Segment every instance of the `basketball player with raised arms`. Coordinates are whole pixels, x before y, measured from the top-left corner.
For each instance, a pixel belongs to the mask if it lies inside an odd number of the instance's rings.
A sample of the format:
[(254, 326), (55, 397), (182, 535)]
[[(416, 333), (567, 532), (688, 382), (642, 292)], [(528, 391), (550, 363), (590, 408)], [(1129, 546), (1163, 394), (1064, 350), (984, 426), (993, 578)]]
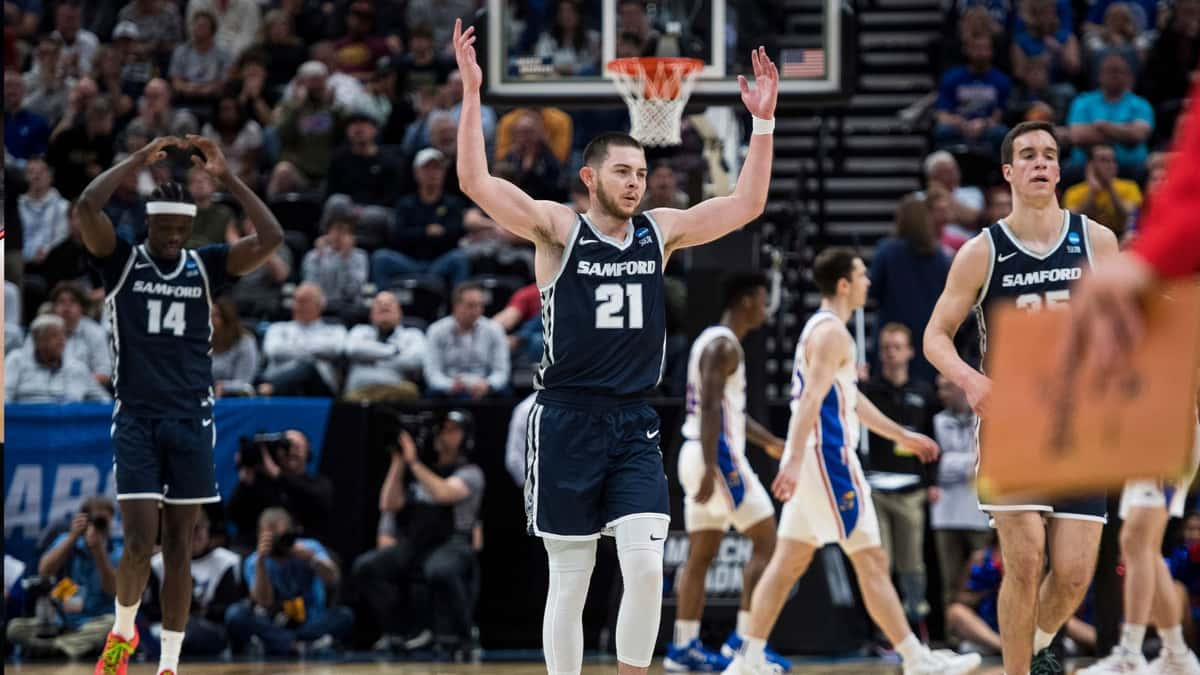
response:
[[(81, 235), (104, 278), (112, 344), (115, 351), (113, 383), (116, 391), (112, 430), (116, 482), (125, 538), (124, 551), (116, 572), (116, 621), (94, 671), (97, 675), (124, 675), (129, 658), (139, 642), (135, 619), (160, 531), (164, 565), (161, 648), (158, 673), (176, 673), (192, 596), (191, 537), (202, 504), (219, 501), (213, 453), (217, 432), (213, 417), (210, 315), (214, 299), (231, 278), (243, 275), (262, 265), (284, 241), (281, 226), (264, 203), (228, 167), (218, 145), (205, 138), (189, 134), (186, 139), (160, 137), (92, 180), (78, 201)], [(164, 159), (171, 148), (198, 148), (203, 158), (192, 155), (193, 163), (207, 171), (235, 197), (255, 225), (257, 233), (233, 242), (185, 250), (184, 243), (191, 235), (196, 207), (179, 183), (160, 183), (146, 204), (148, 231), (146, 242), (136, 245), (119, 238), (102, 208), (126, 177)]]
[[(685, 491), (684, 518), (689, 540), (689, 553), (678, 583), (674, 639), (663, 665), (667, 671), (719, 671), (728, 666), (731, 655), (739, 649), (748, 623), (751, 595), (775, 546), (775, 511), (773, 502), (744, 455), (747, 440), (756, 444), (778, 460), (785, 442), (746, 414), (745, 358), (740, 340), (764, 324), (768, 315), (768, 278), (760, 273), (731, 275), (723, 285), (724, 312), (719, 323), (702, 330), (690, 349), (687, 373), (686, 412), (682, 430), (684, 441), (678, 457), (678, 479)], [(752, 553), (743, 570), (743, 584), (736, 628), (719, 653), (707, 649), (699, 639), (705, 594), (705, 577), (726, 532), (731, 526), (752, 541)], [(787, 671), (791, 663), (768, 649), (768, 658)]]
[[(1122, 492), (1119, 515), (1122, 521), (1120, 548), (1125, 571), (1123, 579), (1123, 622), (1120, 641), (1108, 656), (1088, 668), (1078, 671), (1078, 675), (1098, 675), (1162, 673), (1172, 675), (1200, 675), (1200, 661), (1185, 642), (1181, 625), (1182, 607), (1174, 586), (1174, 581), (1161, 553), (1166, 527), (1171, 517), (1180, 518), (1184, 515), (1192, 475), (1169, 483), (1159, 480), (1134, 480), (1127, 483)], [(1147, 626), (1152, 620), (1163, 642), (1159, 657), (1148, 665), (1143, 657), (1143, 643)], [(1194, 435), (1192, 474), (1200, 455), (1200, 423)], [(1200, 396), (1196, 411), (1200, 415)]]
[(453, 38), (464, 91), (458, 137), (458, 176), (463, 192), (505, 229), (535, 244), (535, 276), (541, 292), (545, 348), (534, 378), (539, 394), (528, 420), (526, 507), (530, 532), (543, 538), (549, 561), (549, 589), (543, 628), (544, 652), (549, 673), (580, 673), (583, 647), (582, 612), (600, 535), (614, 535), (624, 586), (614, 641), (621, 673), (644, 673), (650, 665), (659, 625), (663, 586), (663, 550), (669, 523), (668, 487), (659, 445), (660, 419), (643, 397), (660, 381), (665, 355), (664, 267), (673, 251), (715, 240), (755, 219), (765, 207), (770, 177), (778, 72), (762, 47), (752, 53), (755, 87), (739, 76), (742, 101), (755, 119), (748, 152), (733, 194), (707, 200), (687, 210), (663, 208), (637, 213), (646, 188), (647, 164), (641, 144), (624, 133), (604, 133), (588, 143), (579, 175), (589, 192), (590, 208), (582, 214), (555, 202), (534, 200), (511, 183), (488, 174), (480, 115), (482, 74), (474, 51), (475, 32), (457, 21)]
[(791, 417), (780, 467), (771, 490), (785, 504), (780, 518), (777, 545), (751, 600), (749, 625), (743, 637), (743, 646), (725, 672), (730, 675), (763, 675), (781, 671), (780, 665), (766, 660), (765, 642), (796, 581), (806, 572), (816, 551), (829, 543), (838, 543), (851, 561), (868, 613), (902, 657), (904, 675), (961, 675), (979, 666), (980, 655), (930, 651), (912, 632), (890, 576), (889, 562), (883, 549), (870, 490), (857, 456), (860, 422), (879, 435), (911, 450), (923, 463), (936, 460), (939, 448), (931, 438), (908, 430), (884, 415), (857, 389), (856, 347), (845, 323), (865, 304), (870, 283), (864, 262), (849, 248), (836, 247), (823, 250), (814, 261), (813, 280), (822, 297), (820, 308), (806, 323), (796, 346), (791, 392)]
[[(1106, 227), (1060, 208), (1055, 189), (1060, 179), (1059, 148), (1052, 125), (1042, 122), (1023, 122), (1012, 129), (1003, 141), (1001, 151), (1002, 171), (1012, 190), (1012, 213), (966, 243), (954, 259), (945, 287), (925, 331), (924, 348), (928, 361), (966, 393), (969, 403), (985, 425), (991, 380), (962, 360), (952, 339), (968, 313), (975, 310), (980, 326), (982, 352), (987, 353), (987, 317), (995, 306), (1011, 305), (1031, 311), (1067, 309), (1072, 285), (1095, 261), (1118, 253), (1117, 237)], [(1104, 496), (1063, 501), (1023, 504), (981, 504), (980, 508), (989, 513), (999, 538), (1005, 573), (1000, 589), (998, 610), (1005, 672), (1011, 675), (1064, 672), (1049, 648), (1053, 638), (1081, 602), (1093, 576), (1102, 529), (1107, 517)]]

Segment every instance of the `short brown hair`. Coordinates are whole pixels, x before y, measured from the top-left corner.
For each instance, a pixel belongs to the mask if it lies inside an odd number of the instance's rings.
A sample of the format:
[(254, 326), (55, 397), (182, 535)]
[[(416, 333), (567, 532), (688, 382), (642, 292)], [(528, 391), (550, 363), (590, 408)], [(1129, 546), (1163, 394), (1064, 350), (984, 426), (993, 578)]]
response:
[(910, 346), (912, 346), (912, 332), (910, 328), (905, 325), (898, 322), (889, 322), (883, 326), (880, 332), (880, 338), (889, 333), (898, 333), (903, 335), (907, 340)]
[(837, 294), (838, 281), (844, 279), (850, 282), (853, 269), (853, 261), (859, 257), (855, 251), (847, 247), (832, 247), (824, 250), (815, 258), (813, 270), (813, 280), (819, 291), (823, 297), (831, 297)]
[(628, 134), (620, 132), (606, 132), (596, 137), (586, 146), (583, 156), (584, 163), (589, 166), (599, 166), (608, 157), (609, 146), (630, 147), (645, 151), (642, 145), (637, 139)]
[(66, 294), (71, 295), (81, 307), (85, 314), (89, 309), (90, 304), (89, 299), (82, 286), (76, 282), (72, 281), (62, 281), (55, 285), (50, 294), (49, 298), (51, 303), (55, 303), (61, 295)]
[(461, 301), (464, 294), (471, 291), (476, 291), (483, 293), (485, 289), (481, 284), (473, 281), (467, 281), (459, 284), (452, 290), (452, 306), (456, 305)]
[(1055, 140), (1056, 148), (1060, 148), (1053, 124), (1043, 121), (1026, 121), (1018, 124), (1009, 131), (1004, 138), (1001, 147), (1001, 164), (1011, 164), (1013, 160), (1013, 146), (1016, 139), (1026, 134), (1041, 131), (1047, 132)]

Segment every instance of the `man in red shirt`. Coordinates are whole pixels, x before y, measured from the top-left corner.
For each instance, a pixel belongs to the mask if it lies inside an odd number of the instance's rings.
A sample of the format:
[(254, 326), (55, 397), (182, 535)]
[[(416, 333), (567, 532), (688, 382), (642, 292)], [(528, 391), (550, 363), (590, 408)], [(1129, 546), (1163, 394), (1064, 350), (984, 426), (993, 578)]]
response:
[(1200, 78), (1196, 78), (1191, 93), (1192, 108), (1177, 130), (1174, 153), (1161, 188), (1155, 193), (1139, 235), (1130, 250), (1112, 259), (1081, 281), (1072, 292), (1072, 353), (1093, 359), (1098, 364), (1120, 364), (1140, 337), (1144, 328), (1140, 299), (1157, 287), (1161, 281), (1200, 273), (1200, 218), (1196, 214), (1200, 209)]

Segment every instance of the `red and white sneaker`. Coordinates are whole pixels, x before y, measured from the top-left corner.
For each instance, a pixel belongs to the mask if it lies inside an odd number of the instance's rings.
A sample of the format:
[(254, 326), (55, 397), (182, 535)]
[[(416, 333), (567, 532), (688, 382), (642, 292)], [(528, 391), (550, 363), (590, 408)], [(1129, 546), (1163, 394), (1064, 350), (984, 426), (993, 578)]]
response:
[(139, 642), (139, 636), (135, 627), (133, 638), (128, 640), (113, 632), (109, 633), (105, 646), (100, 657), (95, 666), (94, 675), (126, 675), (129, 658), (136, 649)]

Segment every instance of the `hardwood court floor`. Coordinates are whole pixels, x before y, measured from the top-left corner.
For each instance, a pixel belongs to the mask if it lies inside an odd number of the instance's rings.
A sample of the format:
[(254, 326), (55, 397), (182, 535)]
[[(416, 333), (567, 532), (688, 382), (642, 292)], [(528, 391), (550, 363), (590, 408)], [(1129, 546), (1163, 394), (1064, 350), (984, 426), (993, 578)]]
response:
[[(335, 662), (282, 663), (241, 662), (237, 663), (223, 663), (181, 664), (181, 675), (544, 675), (546, 671), (544, 664), (533, 662), (511, 663), (486, 662), (479, 664), (459, 664), (400, 662), (339, 663)], [(792, 671), (795, 675), (894, 675), (900, 673), (900, 666), (871, 660), (837, 662), (814, 662), (797, 664)], [(92, 665), (87, 663), (66, 664), (4, 665), (4, 672), (25, 675), (92, 675)], [(584, 667), (581, 675), (610, 675), (616, 672), (615, 663), (588, 663)], [(155, 664), (134, 664), (129, 667), (129, 675), (155, 675)], [(980, 675), (1001, 675), (1002, 669), (997, 665), (986, 665), (975, 672)], [(656, 661), (650, 670), (652, 674), (664, 673), (660, 661)]]

